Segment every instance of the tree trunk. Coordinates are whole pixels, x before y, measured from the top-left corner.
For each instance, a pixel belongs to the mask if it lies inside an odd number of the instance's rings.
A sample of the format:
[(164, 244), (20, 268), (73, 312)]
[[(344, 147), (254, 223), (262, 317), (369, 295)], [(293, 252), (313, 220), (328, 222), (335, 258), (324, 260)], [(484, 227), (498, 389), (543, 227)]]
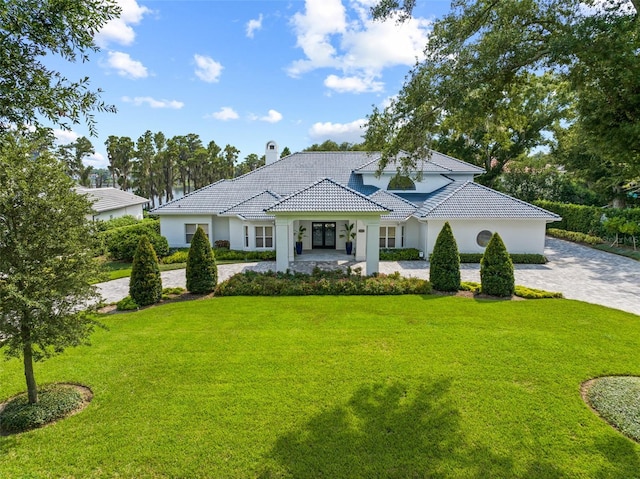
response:
[(24, 370), (28, 394), (28, 400), (30, 404), (34, 404), (38, 402), (38, 396), (37, 387), (33, 367), (33, 356), (32, 345), (28, 328), (23, 326), (22, 329), (22, 335), (24, 340), (23, 353)]

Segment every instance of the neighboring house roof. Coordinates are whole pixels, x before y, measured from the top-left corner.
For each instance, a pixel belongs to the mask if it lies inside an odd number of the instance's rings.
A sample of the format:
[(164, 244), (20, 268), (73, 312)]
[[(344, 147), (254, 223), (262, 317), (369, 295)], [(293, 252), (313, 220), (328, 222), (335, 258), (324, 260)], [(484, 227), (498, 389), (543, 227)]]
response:
[(538, 207), (479, 184), (468, 181), (460, 183), (452, 183), (435, 192), (430, 198), (425, 201), (421, 208), (417, 211), (416, 216), (423, 218), (460, 219), (465, 218), (523, 218), (532, 219), (559, 220), (560, 216)]
[(269, 191), (265, 191), (254, 196), (220, 213), (221, 216), (225, 216), (229, 215), (242, 217), (243, 219), (252, 220), (272, 219), (275, 217), (266, 213), (265, 209), (274, 204), (274, 202), (280, 199), (280, 196)]
[(387, 208), (369, 198), (361, 193), (328, 178), (324, 178), (308, 186), (287, 196), (265, 210), (271, 212), (389, 212)]
[(392, 193), (363, 183), (363, 173), (376, 171), (380, 153), (359, 152), (303, 152), (290, 155), (235, 179), (219, 181), (154, 209), (153, 213), (163, 215), (203, 214), (237, 216), (247, 219), (272, 219), (276, 212), (380, 212), (383, 220), (404, 220), (411, 216), (422, 219), (435, 218), (452, 219), (463, 218), (536, 218), (554, 221), (560, 217), (545, 210), (472, 182), (454, 181), (457, 174), (477, 174), (484, 170), (435, 151), (423, 165), (424, 177), (435, 176), (445, 177), (452, 182), (431, 193), (401, 192)]
[(379, 190), (369, 196), (369, 198), (390, 210), (390, 213), (381, 216), (381, 219), (386, 220), (405, 220), (414, 214), (417, 210), (417, 206), (409, 201), (398, 196), (390, 192), (383, 190)]
[(80, 194), (85, 194), (90, 200), (94, 201), (93, 208), (97, 213), (101, 213), (110, 211), (131, 206), (146, 204), (149, 200), (135, 194), (110, 187), (104, 188), (83, 188), (79, 187), (75, 190)]

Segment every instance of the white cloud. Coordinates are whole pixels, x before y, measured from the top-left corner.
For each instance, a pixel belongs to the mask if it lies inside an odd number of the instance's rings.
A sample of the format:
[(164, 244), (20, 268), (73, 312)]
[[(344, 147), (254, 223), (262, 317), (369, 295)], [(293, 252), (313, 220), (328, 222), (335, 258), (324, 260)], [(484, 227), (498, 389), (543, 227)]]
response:
[(238, 119), (239, 117), (238, 113), (231, 107), (222, 107), (219, 112), (215, 112), (210, 115), (206, 115), (205, 118), (212, 118), (223, 121), (226, 121)]
[(111, 42), (123, 45), (131, 45), (135, 39), (135, 33), (131, 25), (138, 25), (144, 16), (152, 11), (146, 7), (138, 5), (136, 0), (118, 0), (117, 2), (122, 11), (120, 16), (108, 22), (95, 36), (96, 44), (105, 49)]
[(259, 19), (250, 19), (246, 26), (246, 36), (250, 38), (254, 38), (254, 34), (256, 30), (257, 31), (261, 30), (262, 26), (263, 15), (261, 13), (258, 18)]
[[(321, 68), (332, 68), (342, 72), (342, 82), (336, 74), (324, 81), (327, 86), (341, 92), (381, 91), (383, 83), (373, 80), (379, 77), (384, 69), (398, 65), (412, 66), (417, 59), (423, 58), (423, 50), (427, 42), (431, 24), (429, 20), (421, 18), (412, 18), (401, 24), (396, 23), (396, 17), (383, 21), (373, 21), (368, 10), (373, 3), (369, 0), (354, 0), (349, 3), (350, 9), (346, 10), (342, 0), (306, 0), (304, 13), (296, 13), (290, 22), (297, 37), (297, 46), (302, 49), (305, 58), (294, 61), (286, 70), (291, 77), (298, 77), (307, 72)], [(359, 80), (360, 86), (355, 85), (355, 79)]]
[(218, 82), (223, 68), (225, 68), (220, 63), (207, 56), (196, 54), (193, 56), (197, 66), (195, 73), (198, 78), (208, 83)]
[(308, 133), (311, 138), (315, 141), (333, 140), (338, 143), (344, 142), (355, 143), (362, 143), (363, 129), (367, 121), (366, 119), (359, 119), (349, 123), (342, 123), (320, 122), (313, 124)]
[(131, 98), (127, 96), (122, 97), (122, 101), (138, 106), (145, 104), (152, 108), (158, 108), (181, 109), (184, 105), (184, 103), (176, 100), (165, 100), (167, 99), (158, 100), (148, 96), (142, 97), (137, 97)]
[(83, 163), (88, 166), (89, 165), (95, 168), (104, 168), (108, 165), (108, 161), (106, 161), (105, 157), (100, 153), (96, 152), (96, 153), (89, 156), (83, 159)]
[(363, 78), (355, 76), (347, 77), (339, 77), (332, 74), (327, 77), (324, 82), (325, 86), (340, 93), (350, 92), (351, 93), (377, 92), (382, 90), (384, 85), (382, 82), (376, 81), (372, 78)]
[(147, 68), (139, 61), (132, 59), (129, 54), (115, 51), (108, 52), (107, 65), (108, 67), (114, 69), (121, 76), (135, 79), (144, 78), (148, 76)]
[(57, 144), (62, 145), (68, 144), (73, 142), (79, 138), (79, 135), (72, 130), (54, 129), (53, 133)]
[(270, 123), (276, 123), (282, 120), (283, 119), (283, 115), (277, 111), (273, 109), (270, 109), (267, 114), (268, 115), (257, 118), (261, 121), (262, 121)]

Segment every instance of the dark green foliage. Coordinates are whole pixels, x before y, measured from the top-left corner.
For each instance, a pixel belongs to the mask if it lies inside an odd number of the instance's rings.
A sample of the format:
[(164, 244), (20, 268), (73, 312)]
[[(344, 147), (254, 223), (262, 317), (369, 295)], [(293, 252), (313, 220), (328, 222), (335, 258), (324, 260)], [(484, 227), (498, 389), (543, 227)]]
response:
[(230, 242), (227, 240), (216, 240), (214, 244), (215, 248), (222, 248), (229, 249), (230, 247)]
[(167, 264), (186, 263), (188, 256), (188, 250), (178, 250), (161, 259), (162, 264)]
[(481, 262), (480, 274), (481, 280), (481, 289), (482, 293), (494, 296), (503, 297), (508, 297), (513, 295), (515, 290), (515, 281), (514, 277), (513, 264), (500, 235), (496, 231), (493, 235), (487, 246)]
[(214, 249), (215, 256), (218, 261), (275, 261), (276, 257), (276, 252), (272, 250), (262, 251), (244, 251), (220, 249)]
[(380, 255), (379, 259), (382, 261), (405, 261), (418, 260), (422, 259), (420, 256), (420, 251), (415, 248), (399, 248), (389, 249), (383, 248), (385, 249), (380, 249)]
[(450, 226), (446, 221), (436, 240), (433, 251), (430, 258), (430, 280), (434, 289), (441, 291), (458, 291), (460, 287), (460, 260), (457, 245)]
[(157, 220), (143, 220), (133, 225), (120, 227), (109, 230), (103, 233), (104, 243), (109, 254), (113, 259), (129, 261), (133, 259), (137, 246), (142, 236), (147, 236), (158, 256), (165, 256), (169, 250), (168, 243), (165, 237), (160, 235), (160, 222)]
[(153, 247), (146, 236), (142, 236), (139, 242), (133, 261), (129, 291), (131, 297), (134, 302), (140, 306), (145, 306), (159, 302), (162, 295), (162, 282), (156, 254)]
[(126, 226), (129, 226), (140, 223), (141, 220), (136, 219), (133, 215), (126, 215), (119, 217), (115, 218), (105, 221), (100, 220), (96, 221), (96, 229), (99, 231), (105, 231)]
[(197, 294), (205, 294), (214, 290), (217, 283), (217, 270), (215, 258), (208, 237), (202, 228), (198, 227), (192, 239), (188, 255), (186, 269), (186, 287), (189, 292)]
[[(544, 255), (538, 254), (516, 253), (510, 255), (513, 264), (546, 264), (548, 261)], [(480, 264), (483, 254), (479, 253), (459, 253), (460, 263), (471, 264)]]
[(21, 395), (9, 401), (0, 414), (0, 431), (4, 433), (18, 433), (41, 427), (56, 420), (64, 417), (80, 407), (83, 402), (83, 396), (75, 387), (66, 385), (48, 385), (39, 390), (39, 403), (30, 404), (26, 394)]
[(389, 275), (378, 275), (374, 277), (366, 277), (348, 272), (334, 271), (316, 271), (311, 275), (297, 273), (293, 274), (268, 272), (264, 273), (249, 272), (237, 274), (226, 281), (218, 285), (215, 292), (216, 296), (294, 296), (317, 295), (389, 295), (412, 294), (427, 294), (431, 292), (431, 286), (428, 281), (416, 278), (405, 278), (396, 273)]
[(128, 311), (137, 310), (139, 309), (139, 305), (130, 297), (132, 296), (126, 296), (126, 297), (116, 303), (116, 307), (118, 311)]

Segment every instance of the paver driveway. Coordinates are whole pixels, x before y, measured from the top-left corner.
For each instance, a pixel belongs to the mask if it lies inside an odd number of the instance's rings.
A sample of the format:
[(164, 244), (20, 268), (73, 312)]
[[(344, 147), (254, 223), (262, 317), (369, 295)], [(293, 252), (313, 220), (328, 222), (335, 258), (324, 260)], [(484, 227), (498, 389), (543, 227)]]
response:
[[(529, 287), (562, 292), (567, 299), (574, 299), (619, 309), (640, 315), (640, 262), (568, 242), (547, 237), (545, 254), (550, 261), (545, 265), (515, 265), (515, 283)], [(429, 271), (427, 262), (422, 261), (405, 261), (401, 262), (380, 262), (380, 273), (391, 273), (397, 271), (406, 276), (428, 278)], [(118, 301), (128, 294), (128, 277), (98, 285), (106, 302)], [(222, 265), (218, 267), (219, 279), (223, 280), (236, 273), (248, 269), (266, 270), (275, 268), (275, 262)], [(175, 270), (162, 273), (163, 287), (185, 286), (185, 270)], [(466, 281), (479, 281), (479, 264), (465, 264), (460, 266), (462, 279)], [(364, 263), (353, 265), (365, 267)]]

